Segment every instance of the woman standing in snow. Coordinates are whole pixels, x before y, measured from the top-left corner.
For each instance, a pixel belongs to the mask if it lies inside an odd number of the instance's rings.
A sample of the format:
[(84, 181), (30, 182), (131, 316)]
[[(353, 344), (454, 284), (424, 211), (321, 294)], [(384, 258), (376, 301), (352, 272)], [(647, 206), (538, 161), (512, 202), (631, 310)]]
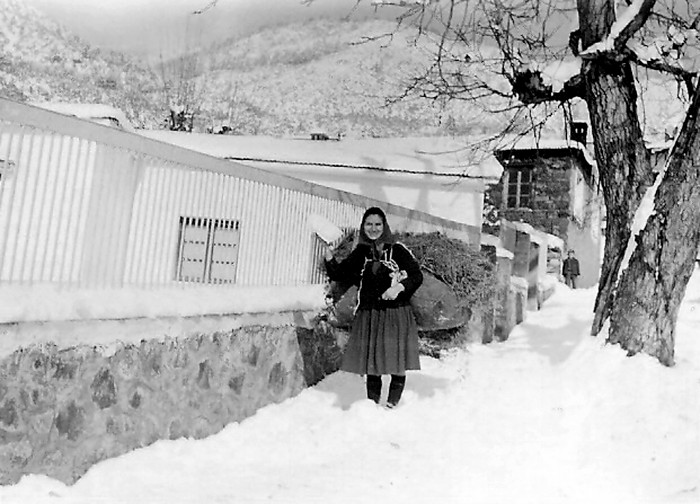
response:
[(384, 212), (379, 207), (371, 207), (365, 211), (361, 222), (358, 245), (344, 261), (336, 262), (329, 248), (325, 251), (326, 269), (331, 280), (347, 282), (358, 286), (357, 304), (348, 342), (343, 355), (342, 370), (366, 376), (367, 397), (379, 404), (382, 386), (382, 375), (391, 374), (387, 406), (392, 408), (399, 403), (405, 384), (405, 371), (420, 369), (417, 326), (409, 300), (424, 280), (420, 267), (412, 253), (402, 244), (394, 240)]

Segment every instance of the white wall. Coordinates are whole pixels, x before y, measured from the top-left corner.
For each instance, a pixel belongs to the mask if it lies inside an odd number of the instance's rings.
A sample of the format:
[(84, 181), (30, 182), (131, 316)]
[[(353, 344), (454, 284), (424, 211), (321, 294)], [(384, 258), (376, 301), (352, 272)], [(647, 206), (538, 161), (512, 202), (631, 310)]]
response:
[(83, 253), (83, 248), (97, 149), (94, 143), (63, 136), (29, 134), (21, 129), (5, 131), (0, 135), (0, 157), (6, 161), (0, 184), (0, 280), (18, 282), (31, 280), (73, 282), (78, 280), (80, 273), (75, 266)]
[(480, 228), (483, 202), (484, 177), (498, 179), (503, 168), (492, 154), (470, 149), (466, 139), (459, 140), (445, 137), (423, 138), (345, 139), (341, 141), (317, 141), (259, 136), (209, 135), (146, 130), (139, 133), (144, 136), (208, 154), (215, 157), (233, 160), (257, 168), (417, 210), (447, 219)]
[[(308, 220), (312, 214), (324, 217), (340, 227), (356, 227), (364, 210), (369, 206), (382, 205), (395, 231), (425, 232), (440, 231), (478, 246), (479, 228), (416, 210), (441, 202), (446, 211), (454, 207), (468, 211), (470, 207), (461, 204), (462, 191), (449, 188), (436, 197), (431, 190), (432, 173), (420, 177), (379, 173), (383, 179), (356, 178), (343, 182), (338, 175), (324, 172), (324, 181), (361, 184), (360, 191), (351, 193), (247, 165), (71, 117), (0, 98), (0, 282), (7, 285), (37, 285), (42, 283), (79, 288), (161, 287), (176, 284), (176, 270), (181, 217), (235, 221), (239, 223), (240, 239), (218, 245), (238, 247), (237, 285), (298, 285), (316, 281), (320, 248)], [(290, 142), (302, 155), (307, 153), (306, 143)], [(471, 198), (472, 208), (480, 213), (480, 200)], [(195, 250), (209, 241), (187, 243)], [(191, 262), (205, 262), (195, 252)], [(382, 199), (365, 196), (369, 193), (386, 196)], [(400, 183), (381, 183), (395, 178)]]
[(310, 166), (276, 163), (250, 162), (251, 165), (318, 184), (380, 200), (472, 226), (481, 227), (484, 190), (485, 186), (483, 180), (420, 174), (402, 174), (366, 169)]
[[(302, 285), (315, 280), (321, 250), (308, 221), (311, 214), (321, 215), (340, 227), (357, 227), (366, 205), (381, 203), (341, 193), (327, 197), (322, 195), (334, 190), (309, 185), (308, 191), (291, 189), (295, 185), (273, 184), (273, 174), (262, 173), (271, 179), (269, 183), (203, 169), (75, 138), (30, 133), (0, 135), (0, 151), (6, 161), (0, 186), (0, 280), (11, 283), (56, 283), (86, 287), (159, 286), (175, 284), (181, 217), (238, 221), (240, 230), (235, 285)], [(429, 232), (439, 230), (459, 238), (475, 241), (473, 230), (446, 229), (440, 223), (416, 220), (405, 212), (394, 214), (390, 204), (386, 206), (388, 217), (395, 231)], [(379, 183), (364, 181), (368, 187), (383, 191), (390, 203), (408, 204), (409, 208), (421, 207), (416, 199), (429, 194), (419, 188), (382, 188)], [(228, 169), (235, 164), (217, 160)]]

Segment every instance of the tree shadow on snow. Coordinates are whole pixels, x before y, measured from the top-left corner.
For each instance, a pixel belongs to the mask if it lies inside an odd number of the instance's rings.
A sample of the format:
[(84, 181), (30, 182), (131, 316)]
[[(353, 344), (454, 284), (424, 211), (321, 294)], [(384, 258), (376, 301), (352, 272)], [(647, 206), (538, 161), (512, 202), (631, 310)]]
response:
[(537, 332), (537, 334), (530, 334), (529, 341), (532, 350), (549, 358), (550, 362), (554, 365), (562, 363), (566, 361), (580, 343), (582, 339), (580, 333), (576, 334), (581, 328), (580, 322), (576, 320), (572, 320), (571, 322), (561, 327), (555, 328), (548, 328)]
[(556, 326), (546, 327), (536, 324), (530, 324), (527, 320), (516, 327), (516, 331), (520, 330), (524, 332), (512, 333), (510, 338), (503, 343), (505, 352), (528, 350), (547, 357), (553, 365), (560, 364), (567, 360), (581, 342), (587, 337), (593, 337), (589, 335), (590, 327), (586, 322), (574, 317), (568, 317), (566, 321)]
[[(348, 410), (353, 404), (359, 401), (367, 400), (364, 376), (338, 371), (328, 376), (314, 387), (317, 390), (336, 395), (334, 404), (344, 410)], [(451, 380), (436, 377), (420, 371), (408, 371), (407, 376), (405, 393), (410, 391), (418, 396), (419, 400), (433, 396), (437, 390), (447, 388)], [(383, 375), (382, 402), (386, 401), (390, 379), (389, 375)]]

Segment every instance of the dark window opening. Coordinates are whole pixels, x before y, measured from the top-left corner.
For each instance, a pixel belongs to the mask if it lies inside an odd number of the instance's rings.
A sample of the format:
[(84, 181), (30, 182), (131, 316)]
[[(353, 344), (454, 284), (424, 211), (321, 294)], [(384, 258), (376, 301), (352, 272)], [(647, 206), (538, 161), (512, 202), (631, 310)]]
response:
[(533, 178), (531, 168), (509, 168), (507, 172), (506, 201), (506, 208), (532, 208)]

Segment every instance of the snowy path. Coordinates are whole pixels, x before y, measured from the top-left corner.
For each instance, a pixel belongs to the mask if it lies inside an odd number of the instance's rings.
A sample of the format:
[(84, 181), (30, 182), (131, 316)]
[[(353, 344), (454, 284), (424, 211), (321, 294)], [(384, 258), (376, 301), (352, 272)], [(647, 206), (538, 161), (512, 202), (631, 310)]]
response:
[(471, 346), (440, 361), (424, 357), (422, 371), (409, 374), (404, 400), (396, 410), (386, 410), (364, 400), (362, 378), (339, 372), (293, 399), (264, 408), (254, 416), (205, 440), (160, 441), (152, 446), (99, 464), (71, 488), (39, 475), (25, 478), (13, 487), (0, 488), (2, 504), (37, 503), (344, 503), (538, 503), (700, 503), (700, 343), (694, 334), (700, 318), (700, 277), (694, 276), (678, 325), (677, 366), (668, 370), (644, 355), (629, 360), (620, 349), (588, 336), (594, 292), (590, 290), (571, 291), (561, 285), (541, 312), (529, 313), (528, 321), (516, 328), (507, 343)]

